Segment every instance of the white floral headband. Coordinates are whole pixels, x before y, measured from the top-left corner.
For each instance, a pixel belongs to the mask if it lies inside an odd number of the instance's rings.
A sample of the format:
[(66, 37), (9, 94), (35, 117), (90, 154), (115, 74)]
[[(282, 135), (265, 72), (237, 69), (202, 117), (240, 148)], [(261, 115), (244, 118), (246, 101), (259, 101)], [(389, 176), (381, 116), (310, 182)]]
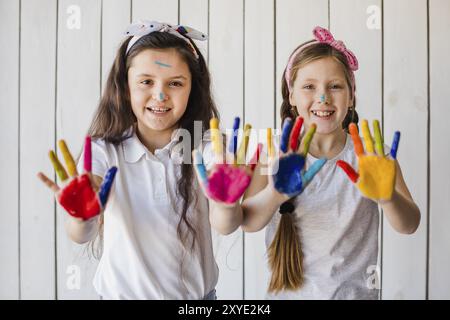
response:
[(174, 26), (167, 23), (163, 23), (155, 21), (141, 20), (132, 24), (126, 29), (125, 34), (127, 36), (133, 36), (129, 42), (127, 48), (126, 53), (127, 55), (131, 48), (141, 37), (149, 34), (153, 32), (167, 32), (172, 34), (186, 41), (192, 50), (193, 53), (198, 60), (199, 55), (192, 44), (188, 38), (199, 40), (203, 41), (209, 39), (206, 35), (192, 28), (186, 26), (180, 25), (176, 25)]

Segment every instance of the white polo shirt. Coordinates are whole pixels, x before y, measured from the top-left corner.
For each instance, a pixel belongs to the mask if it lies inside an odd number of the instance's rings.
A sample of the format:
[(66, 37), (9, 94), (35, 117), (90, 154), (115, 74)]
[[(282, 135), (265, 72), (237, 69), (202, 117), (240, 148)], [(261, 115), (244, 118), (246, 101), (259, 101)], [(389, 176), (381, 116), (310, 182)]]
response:
[[(131, 137), (116, 146), (102, 140), (92, 141), (92, 174), (103, 177), (110, 166), (117, 166), (118, 170), (115, 178), (104, 214), (104, 238), (103, 253), (96, 272), (93, 283), (97, 293), (105, 299), (202, 299), (216, 286), (218, 278), (218, 269), (213, 253), (208, 205), (207, 200), (200, 189), (194, 172), (192, 185), (194, 194), (199, 200), (191, 204), (187, 216), (197, 232), (196, 249), (192, 253), (184, 249), (177, 235), (177, 228), (182, 209), (182, 198), (177, 194), (178, 178), (181, 173), (181, 167), (175, 153), (171, 152), (176, 141), (172, 141), (162, 149), (156, 149), (153, 155), (140, 141), (135, 133)], [(208, 145), (204, 152), (211, 149)], [(78, 168), (82, 167), (81, 160)]]

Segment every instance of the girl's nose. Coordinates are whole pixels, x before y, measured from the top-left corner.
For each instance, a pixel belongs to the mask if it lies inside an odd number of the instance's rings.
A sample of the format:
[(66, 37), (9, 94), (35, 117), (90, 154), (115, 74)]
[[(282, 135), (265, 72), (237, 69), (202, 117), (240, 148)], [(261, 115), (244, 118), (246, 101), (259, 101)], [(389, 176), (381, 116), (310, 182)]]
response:
[(323, 93), (323, 94), (320, 95), (319, 99), (319, 103), (322, 104), (328, 105), (329, 103), (329, 101), (327, 95)]
[(168, 97), (164, 92), (160, 91), (153, 94), (153, 99), (157, 100), (155, 101), (163, 102), (168, 100)]

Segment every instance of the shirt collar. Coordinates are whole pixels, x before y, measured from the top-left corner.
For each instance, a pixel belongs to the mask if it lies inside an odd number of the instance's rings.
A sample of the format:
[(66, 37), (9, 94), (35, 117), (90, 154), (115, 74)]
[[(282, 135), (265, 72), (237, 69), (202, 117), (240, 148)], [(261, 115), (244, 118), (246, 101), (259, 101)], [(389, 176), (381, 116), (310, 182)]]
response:
[(124, 157), (125, 161), (132, 163), (139, 161), (141, 157), (145, 155), (147, 160), (153, 159), (160, 154), (169, 155), (170, 151), (175, 145), (178, 141), (181, 132), (177, 129), (172, 135), (171, 141), (165, 146), (161, 149), (156, 149), (154, 155), (145, 147), (139, 139), (136, 133), (136, 130), (132, 130), (131, 136), (122, 142)]

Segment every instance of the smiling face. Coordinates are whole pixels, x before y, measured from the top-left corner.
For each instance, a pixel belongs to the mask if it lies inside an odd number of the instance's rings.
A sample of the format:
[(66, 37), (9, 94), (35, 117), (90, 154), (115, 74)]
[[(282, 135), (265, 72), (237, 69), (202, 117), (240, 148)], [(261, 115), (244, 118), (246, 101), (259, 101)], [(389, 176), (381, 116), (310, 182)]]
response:
[(317, 123), (317, 128), (316, 133), (323, 134), (335, 133), (338, 130), (342, 130), (342, 123), (347, 113), (349, 107), (353, 105), (351, 97), (351, 92), (345, 76), (344, 67), (332, 57), (326, 57), (310, 62), (298, 69), (296, 77), (289, 97), (289, 101), (292, 106), (296, 106), (299, 115), (303, 117), (307, 128), (313, 123)]
[(187, 64), (182, 59), (175, 49), (147, 49), (142, 51), (134, 57), (128, 70), (128, 82), (132, 109), (137, 119), (138, 127), (140, 130), (161, 131), (173, 130), (178, 127), (178, 122), (186, 110), (191, 89), (191, 73)]

